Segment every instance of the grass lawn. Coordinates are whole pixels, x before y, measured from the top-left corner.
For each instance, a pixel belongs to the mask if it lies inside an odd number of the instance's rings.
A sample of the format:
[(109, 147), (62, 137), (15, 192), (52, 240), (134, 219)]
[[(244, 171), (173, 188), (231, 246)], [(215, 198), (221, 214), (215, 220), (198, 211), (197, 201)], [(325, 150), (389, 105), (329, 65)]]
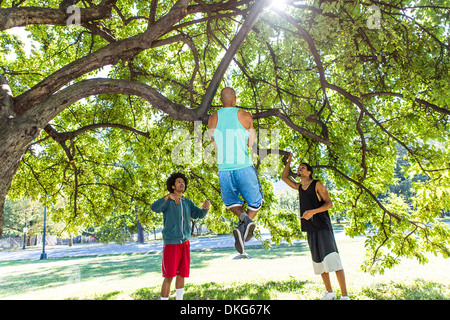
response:
[[(159, 299), (160, 286), (162, 282), (161, 271), (161, 254), (149, 253), (83, 257), (60, 259), (5, 261), (0, 262), (0, 299)], [(284, 244), (267, 251), (263, 246), (249, 247), (247, 251), (253, 259), (231, 260), (235, 253), (234, 248), (223, 248), (192, 251), (191, 276), (187, 281), (185, 299), (296, 299), (307, 300), (320, 298), (324, 289), (320, 276), (313, 274), (309, 250), (305, 242), (289, 246)], [(412, 260), (405, 260), (397, 267), (382, 275), (372, 276), (358, 270), (364, 254), (364, 238), (337, 241), (338, 246), (346, 275), (349, 294), (352, 299), (450, 299), (450, 259), (429, 255), (430, 264), (422, 265)], [(336, 278), (332, 273), (331, 277), (334, 288), (339, 298), (340, 293)]]

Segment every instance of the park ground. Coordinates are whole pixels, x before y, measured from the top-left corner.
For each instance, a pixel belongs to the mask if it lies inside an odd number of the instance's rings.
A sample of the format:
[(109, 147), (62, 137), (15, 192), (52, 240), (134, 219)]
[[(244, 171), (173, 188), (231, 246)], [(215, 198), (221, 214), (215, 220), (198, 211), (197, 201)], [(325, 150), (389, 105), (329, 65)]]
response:
[[(73, 299), (130, 300), (158, 300), (161, 282), (161, 253), (157, 252), (135, 253), (59, 258), (6, 261), (0, 261), (0, 299), (49, 299), (54, 300)], [(236, 253), (232, 247), (192, 250), (191, 276), (187, 281), (185, 299), (196, 300), (243, 300), (250, 299), (267, 300), (314, 300), (320, 298), (324, 290), (320, 277), (313, 274), (309, 250), (306, 243), (300, 242), (291, 245), (283, 244), (267, 250), (262, 246), (250, 246), (247, 251), (253, 259), (232, 260)], [(348, 238), (337, 241), (347, 280), (347, 285), (350, 297), (354, 300), (450, 300), (450, 259), (428, 255), (429, 263), (421, 266), (416, 260), (404, 259), (397, 267), (385, 271), (383, 275), (370, 275), (359, 270), (364, 256), (364, 237), (352, 239)], [(335, 276), (332, 274), (332, 283), (336, 293), (340, 297), (340, 292)]]

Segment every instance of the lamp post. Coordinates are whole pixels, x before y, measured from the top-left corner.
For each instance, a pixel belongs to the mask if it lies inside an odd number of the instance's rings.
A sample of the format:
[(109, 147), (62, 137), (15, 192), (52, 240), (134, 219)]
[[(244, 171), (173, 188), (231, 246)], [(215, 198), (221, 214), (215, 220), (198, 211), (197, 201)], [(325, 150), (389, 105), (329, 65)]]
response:
[(23, 250), (25, 250), (26, 246), (26, 236), (28, 231), (27, 224), (27, 214), (25, 210), (25, 227), (23, 229), (23, 234), (24, 232), (23, 238), (24, 236), (23, 245)]
[(47, 254), (45, 252), (45, 247), (46, 229), (46, 224), (47, 212), (47, 208), (45, 205), (44, 210), (44, 221), (43, 238), (43, 249), (42, 253), (40, 257), (40, 260), (47, 259)]

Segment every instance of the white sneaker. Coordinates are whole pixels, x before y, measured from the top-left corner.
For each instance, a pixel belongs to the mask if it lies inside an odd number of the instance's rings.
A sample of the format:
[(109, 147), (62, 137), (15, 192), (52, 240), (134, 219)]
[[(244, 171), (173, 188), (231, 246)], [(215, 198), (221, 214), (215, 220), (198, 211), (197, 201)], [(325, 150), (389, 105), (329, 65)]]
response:
[(336, 294), (333, 292), (329, 292), (327, 290), (320, 300), (336, 300)]
[(352, 300), (347, 296), (341, 296), (340, 300)]

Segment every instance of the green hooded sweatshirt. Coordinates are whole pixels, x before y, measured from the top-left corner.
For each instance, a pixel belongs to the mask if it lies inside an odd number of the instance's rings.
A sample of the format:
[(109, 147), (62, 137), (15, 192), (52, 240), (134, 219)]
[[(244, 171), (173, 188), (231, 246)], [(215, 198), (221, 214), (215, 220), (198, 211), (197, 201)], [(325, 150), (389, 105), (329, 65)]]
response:
[(164, 227), (162, 232), (164, 244), (180, 244), (185, 242), (190, 239), (191, 231), (191, 220), (204, 218), (209, 210), (198, 208), (192, 201), (185, 197), (180, 200), (180, 204), (176, 204), (175, 201), (170, 199), (166, 200), (162, 197), (154, 202), (151, 206), (152, 210), (157, 213), (163, 213), (163, 223)]

